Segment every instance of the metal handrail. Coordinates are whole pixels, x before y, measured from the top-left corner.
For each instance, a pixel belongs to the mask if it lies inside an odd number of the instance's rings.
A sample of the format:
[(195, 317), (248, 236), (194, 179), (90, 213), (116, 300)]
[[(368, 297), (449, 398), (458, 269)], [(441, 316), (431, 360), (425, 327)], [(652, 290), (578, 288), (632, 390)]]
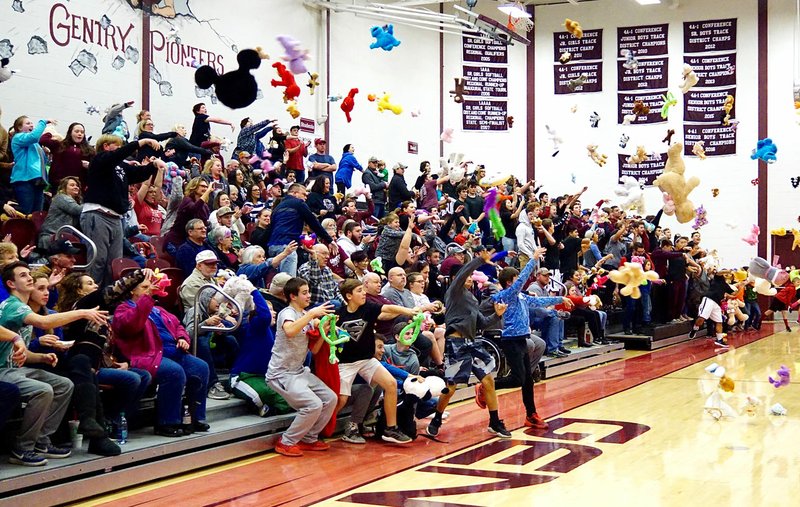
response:
[(96, 257), (97, 249), (96, 245), (92, 239), (76, 228), (71, 225), (63, 225), (56, 231), (55, 236), (56, 240), (60, 238), (63, 232), (68, 232), (79, 238), (83, 243), (87, 244), (89, 251), (87, 257), (87, 263), (84, 265), (77, 265), (73, 266), (72, 270), (87, 270), (94, 262)]
[[(229, 333), (238, 330), (243, 320), (243, 309), (239, 303), (232, 297), (225, 293), (220, 286), (209, 283), (201, 286), (196, 295), (193, 307), (194, 324), (193, 328), (192, 345), (192, 354), (196, 356), (196, 352), (199, 330), (210, 332), (222, 332)], [(199, 307), (200, 297), (203, 292), (209, 289), (213, 290), (217, 292), (234, 305), (237, 311), (237, 319), (234, 327), (216, 326), (200, 326)]]

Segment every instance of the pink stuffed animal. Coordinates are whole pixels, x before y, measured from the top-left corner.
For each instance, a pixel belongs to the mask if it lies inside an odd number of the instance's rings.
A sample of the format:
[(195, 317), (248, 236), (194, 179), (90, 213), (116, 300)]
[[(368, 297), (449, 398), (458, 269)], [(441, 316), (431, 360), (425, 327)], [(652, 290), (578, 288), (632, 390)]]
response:
[(440, 136), (441, 141), (448, 143), (452, 143), (453, 139), (453, 135), (454, 131), (453, 128), (445, 128), (442, 132)]
[(750, 245), (755, 245), (759, 242), (758, 237), (760, 232), (760, 228), (755, 223), (752, 227), (750, 232), (748, 236), (742, 238), (742, 240)]
[(484, 285), (488, 283), (489, 278), (486, 274), (480, 271), (474, 271), (472, 275), (472, 280), (478, 284), (479, 289), (483, 289)]

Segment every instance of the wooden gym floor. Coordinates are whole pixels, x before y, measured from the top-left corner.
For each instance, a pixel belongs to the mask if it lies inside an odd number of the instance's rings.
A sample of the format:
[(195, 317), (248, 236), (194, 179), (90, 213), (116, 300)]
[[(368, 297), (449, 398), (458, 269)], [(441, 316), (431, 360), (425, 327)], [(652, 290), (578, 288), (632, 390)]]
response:
[[(339, 507), (373, 505), (455, 506), (544, 505), (684, 506), (688, 505), (749, 506), (792, 504), (800, 496), (800, 447), (795, 442), (800, 429), (800, 393), (795, 378), (789, 386), (775, 389), (767, 380), (782, 364), (797, 372), (800, 332), (775, 334), (766, 326), (760, 333), (734, 335), (730, 351), (716, 348), (710, 339), (703, 338), (536, 384), (537, 411), (549, 420), (550, 430), (536, 433), (522, 426), (524, 415), (518, 390), (510, 390), (500, 395), (500, 414), (514, 434), (512, 440), (500, 441), (486, 433), (488, 415), (469, 401), (453, 408), (438, 443), (422, 437), (406, 447), (371, 442), (360, 447), (334, 440), (331, 451), (293, 459), (271, 454), (230, 463), (93, 499), (81, 505), (158, 506), (322, 505)], [(717, 421), (703, 407), (719, 380), (704, 369), (713, 361), (725, 367), (736, 388), (722, 397), (739, 415)], [(760, 403), (752, 417), (743, 412), (747, 395)], [(769, 415), (769, 408), (777, 402), (787, 409), (787, 416)]]

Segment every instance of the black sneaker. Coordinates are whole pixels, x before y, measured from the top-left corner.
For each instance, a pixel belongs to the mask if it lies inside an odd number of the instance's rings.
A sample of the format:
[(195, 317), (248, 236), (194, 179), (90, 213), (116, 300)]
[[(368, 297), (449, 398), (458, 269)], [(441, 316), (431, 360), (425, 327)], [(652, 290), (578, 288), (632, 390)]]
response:
[(695, 338), (697, 333), (699, 330), (700, 329), (695, 329), (693, 326), (692, 328), (688, 334), (689, 339), (693, 339)]
[(396, 427), (387, 427), (384, 431), (382, 436), (382, 440), (393, 443), (400, 444), (409, 444), (412, 440), (411, 438), (403, 433)]
[(434, 418), (428, 425), (426, 429), (427, 435), (434, 437), (438, 436), (441, 424), (441, 421)]
[(44, 466), (48, 464), (48, 459), (33, 451), (29, 451), (13, 450), (9, 458), (9, 463), (26, 466)]
[(625, 329), (624, 334), (628, 336), (633, 335), (633, 331), (631, 330), (626, 330)]
[(58, 447), (51, 444), (44, 446), (37, 444), (34, 449), (34, 453), (35, 453), (45, 458), (50, 458), (61, 459), (69, 457), (71, 454), (71, 449)]
[(553, 350), (555, 351), (547, 352), (545, 355), (552, 358), (562, 358), (567, 356), (568, 355), (564, 353), (559, 350)]
[(511, 438), (511, 434), (506, 428), (502, 420), (499, 420), (495, 423), (490, 423), (488, 429), (489, 433), (497, 436), (497, 437), (506, 439)]
[(565, 347), (561, 346), (559, 348), (558, 346), (558, 351), (562, 352), (563, 354), (567, 354), (567, 355), (571, 353), (571, 351)]

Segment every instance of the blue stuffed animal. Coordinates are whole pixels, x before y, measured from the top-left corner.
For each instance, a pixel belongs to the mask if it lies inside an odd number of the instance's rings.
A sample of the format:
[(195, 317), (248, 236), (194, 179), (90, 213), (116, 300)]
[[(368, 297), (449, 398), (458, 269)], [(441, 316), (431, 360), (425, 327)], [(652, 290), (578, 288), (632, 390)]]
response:
[(751, 158), (752, 160), (759, 159), (769, 164), (774, 163), (777, 159), (776, 157), (777, 147), (770, 138), (765, 138), (757, 142), (757, 147), (752, 151)]
[(393, 24), (389, 24), (382, 27), (380, 26), (373, 26), (371, 29), (371, 35), (377, 40), (370, 45), (370, 49), (381, 48), (386, 51), (391, 51), (394, 47), (399, 46), (401, 42), (394, 37), (393, 32)]

